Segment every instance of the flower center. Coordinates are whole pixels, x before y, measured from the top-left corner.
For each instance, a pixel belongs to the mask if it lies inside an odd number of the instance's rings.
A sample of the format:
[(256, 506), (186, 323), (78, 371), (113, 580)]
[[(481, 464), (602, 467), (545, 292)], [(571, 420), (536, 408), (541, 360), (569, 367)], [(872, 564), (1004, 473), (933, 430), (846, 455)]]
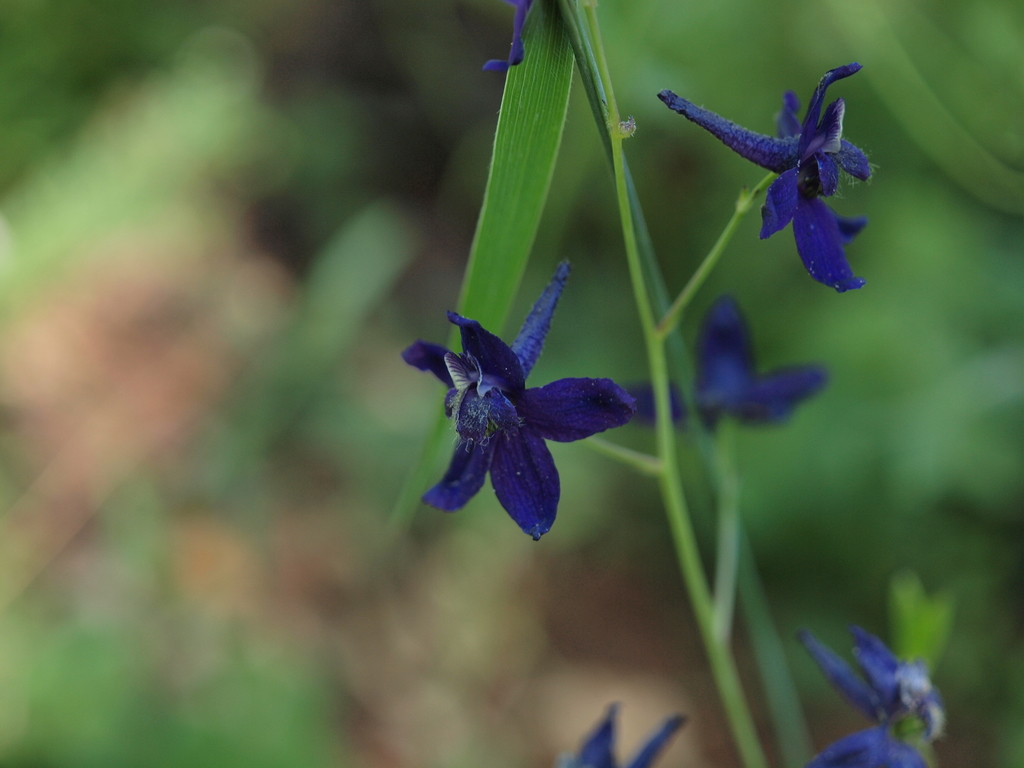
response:
[(822, 187), (817, 166), (817, 162), (814, 162), (812, 157), (809, 162), (802, 162), (799, 169), (797, 187), (801, 195), (806, 198), (814, 198), (819, 196), (822, 192)]

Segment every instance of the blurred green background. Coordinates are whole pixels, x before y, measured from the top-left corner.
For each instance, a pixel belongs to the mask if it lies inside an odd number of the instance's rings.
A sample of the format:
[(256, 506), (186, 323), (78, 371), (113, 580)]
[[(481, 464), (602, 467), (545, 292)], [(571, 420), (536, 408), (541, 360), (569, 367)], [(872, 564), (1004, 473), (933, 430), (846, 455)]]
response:
[[(409, 532), (389, 527), (388, 514), (442, 397), (438, 384), (401, 363), (398, 352), (416, 338), (445, 340), (482, 193), (503, 79), (478, 68), (508, 50), (511, 9), (496, 0), (154, 0), (9, 0), (0, 14), (0, 766), (366, 766), (543, 766), (576, 744), (612, 700), (623, 702), (622, 747), (629, 749), (668, 711), (687, 711), (692, 721), (662, 761), (665, 768), (736, 765), (681, 586), (655, 488), (578, 444), (552, 446), (564, 483), (557, 525), (538, 545), (520, 533), (486, 489), (456, 516), (421, 508)], [(846, 650), (849, 621), (894, 639), (887, 613), (892, 578), (907, 567), (956, 606), (949, 646), (934, 676), (948, 703), (949, 734), (935, 747), (941, 765), (1024, 766), (1024, 142), (1024, 7), (1018, 1), (603, 0), (599, 10), (620, 106), (639, 126), (626, 148), (668, 281), (677, 291), (727, 221), (737, 190), (762, 175), (653, 97), (666, 87), (755, 130), (769, 132), (784, 89), (807, 98), (824, 70), (856, 59), (865, 70), (831, 89), (847, 101), (845, 136), (867, 151), (876, 171), (870, 184), (844, 184), (836, 210), (872, 220), (847, 253), (866, 288), (839, 296), (806, 276), (788, 232), (760, 242), (757, 215), (747, 219), (683, 327), (691, 340), (702, 309), (727, 290), (746, 308), (764, 367), (817, 360), (832, 370), (832, 385), (784, 427), (741, 431), (742, 510), (818, 747), (864, 724), (826, 685), (793, 638), (799, 626)], [(547, 211), (511, 326), (516, 326), (560, 258), (575, 267), (533, 383), (567, 375), (642, 380), (645, 370), (605, 160), (585, 98), (577, 82)], [(712, 497), (696, 449), (681, 436), (694, 511), (708, 545)], [(741, 622), (736, 647), (754, 701), (764, 701)], [(612, 437), (642, 448), (651, 436), (633, 425)]]

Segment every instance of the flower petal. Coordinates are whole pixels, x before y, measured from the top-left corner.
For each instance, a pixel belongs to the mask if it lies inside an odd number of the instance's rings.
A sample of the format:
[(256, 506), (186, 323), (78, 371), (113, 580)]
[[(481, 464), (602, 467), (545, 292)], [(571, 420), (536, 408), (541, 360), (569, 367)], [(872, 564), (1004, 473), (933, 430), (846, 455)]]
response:
[(837, 190), (839, 178), (839, 169), (837, 164), (831, 156), (822, 152), (818, 152), (814, 156), (817, 165), (817, 169), (821, 190), (820, 195), (827, 197), (832, 196)]
[(862, 287), (866, 282), (863, 278), (855, 277), (845, 257), (842, 234), (830, 208), (818, 198), (807, 198), (800, 196), (794, 220), (794, 233), (798, 251), (809, 274), (816, 280), (841, 292)]
[(889, 751), (891, 740), (884, 725), (854, 733), (835, 742), (826, 748), (807, 764), (806, 768), (882, 768), (887, 765), (885, 761)]
[(563, 442), (572, 442), (627, 423), (636, 411), (635, 399), (610, 379), (578, 378), (564, 378), (538, 388), (526, 389), (517, 400), (517, 409), (525, 427), (547, 439)]
[(845, 111), (845, 103), (843, 99), (838, 99), (827, 106), (820, 124), (815, 130), (814, 134), (807, 143), (801, 157), (801, 161), (805, 160), (813, 154), (823, 152), (831, 154), (839, 152), (841, 148), (841, 138), (843, 119)]
[(943, 699), (937, 690), (933, 689), (918, 705), (917, 710), (926, 727), (925, 738), (930, 740), (940, 736), (944, 733), (945, 719), (945, 711)]
[(836, 161), (845, 172), (861, 180), (867, 180), (871, 174), (870, 164), (864, 153), (857, 147), (845, 140), (841, 140), (839, 150), (835, 155)]
[(720, 412), (740, 400), (753, 381), (754, 362), (747, 328), (736, 302), (730, 296), (721, 296), (712, 306), (705, 317), (698, 337), (697, 352), (698, 373), (696, 387), (696, 402), (706, 423), (713, 426)]
[(657, 95), (668, 107), (705, 129), (731, 149), (746, 159), (769, 170), (779, 173), (796, 166), (798, 158), (796, 137), (776, 138), (750, 131), (735, 124), (710, 111), (697, 106), (668, 90), (664, 90)]
[(485, 444), (464, 442), (456, 447), (450, 466), (440, 482), (425, 493), (422, 498), (425, 503), (442, 510), (451, 512), (462, 508), (482, 487), (492, 460), (494, 449), (494, 440)]
[(520, 361), (524, 377), (528, 377), (541, 353), (546, 336), (549, 330), (552, 316), (570, 273), (569, 261), (562, 261), (558, 266), (552, 279), (536, 302), (513, 343), (511, 348)]
[(760, 239), (765, 239), (787, 226), (792, 219), (796, 211), (798, 200), (798, 193), (797, 182), (798, 170), (793, 168), (780, 175), (771, 185), (768, 190), (765, 203), (762, 207), (762, 228), (760, 234)]
[(513, 26), (513, 37), (509, 60), (489, 60), (483, 67), (483, 71), (493, 71), (506, 72), (509, 68), (522, 62), (525, 51), (521, 36), (527, 14), (534, 0), (505, 0), (516, 7)]
[(850, 243), (854, 238), (868, 222), (868, 218), (863, 216), (852, 218), (841, 217), (830, 208), (829, 209), (837, 223), (841, 240), (844, 245)]
[(686, 720), (682, 715), (674, 715), (666, 719), (648, 738), (646, 742), (625, 768), (648, 768), (667, 743)]
[(743, 421), (756, 423), (784, 421), (788, 417), (797, 404), (816, 393), (825, 386), (828, 380), (827, 372), (823, 368), (816, 366), (804, 366), (779, 370), (758, 378), (748, 389), (741, 401), (732, 408), (732, 413)]
[(454, 384), (445, 362), (444, 357), (449, 351), (446, 347), (424, 341), (418, 340), (403, 351), (401, 355), (406, 363), (423, 371), (429, 371), (449, 387), (453, 388)]
[(783, 107), (775, 116), (778, 136), (783, 139), (799, 135), (801, 129), (801, 125), (795, 114), (800, 110), (800, 101), (796, 94), (792, 91), (786, 91), (783, 96)]
[(880, 713), (880, 703), (876, 694), (870, 686), (861, 679), (845, 661), (829, 648), (821, 643), (808, 630), (801, 630), (797, 636), (811, 655), (830, 683), (846, 696), (849, 701), (868, 718), (878, 722)]
[(874, 690), (886, 712), (892, 715), (900, 705), (899, 689), (896, 673), (900, 662), (887, 646), (878, 638), (857, 626), (851, 624), (850, 631), (855, 640), (854, 655), (869, 684)]
[(576, 768), (615, 768), (614, 750), (615, 736), (615, 721), (618, 709), (618, 704), (613, 704), (608, 707), (605, 717), (588, 737), (582, 746), (575, 764)]
[(560, 494), (559, 477), (552, 457), (541, 436), (522, 428), (517, 434), (501, 433), (495, 436), (494, 457), (491, 466), (491, 480), (496, 494), (501, 504), (523, 531), (537, 540), (550, 529), (554, 521)]
[(817, 132), (821, 109), (828, 87), (838, 80), (851, 76), (862, 68), (859, 63), (852, 63), (826, 72), (820, 81), (808, 104), (808, 108), (802, 126), (799, 147), (799, 156), (804, 157), (808, 146), (815, 136)]
[(927, 768), (927, 763), (922, 755), (911, 745), (893, 738), (887, 739), (885, 755), (883, 764), (888, 768)]
[(462, 340), (463, 350), (476, 359), (485, 378), (484, 383), (507, 390), (515, 391), (524, 388), (525, 376), (518, 358), (508, 345), (495, 335), (484, 329), (477, 321), (466, 318), (453, 312), (447, 312), (450, 322), (460, 327)]

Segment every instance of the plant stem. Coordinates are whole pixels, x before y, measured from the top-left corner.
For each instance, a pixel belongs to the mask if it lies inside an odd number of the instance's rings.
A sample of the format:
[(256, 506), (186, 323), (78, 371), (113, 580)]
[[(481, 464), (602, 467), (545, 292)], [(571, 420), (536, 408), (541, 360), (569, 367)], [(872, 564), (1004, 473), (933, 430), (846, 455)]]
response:
[(625, 134), (619, 127), (620, 118), (612, 86), (596, 14), (596, 0), (582, 0), (599, 75), (603, 83), (608, 113), (606, 129), (611, 142), (614, 179), (628, 266), (648, 356), (655, 404), (657, 457), (662, 461), (658, 478), (680, 567), (732, 733), (746, 768), (767, 768), (767, 761), (758, 739), (756, 731), (729, 648), (715, 638), (713, 604), (689, 516), (677, 463), (675, 430), (672, 416), (664, 336), (658, 333), (644, 278), (625, 176), (622, 143)]
[(778, 174), (769, 173), (751, 189), (743, 188), (736, 201), (733, 214), (711, 249), (691, 277), (657, 326), (656, 332), (660, 338), (664, 338), (678, 325), (684, 311), (698, 290), (703, 284), (717, 263), (740, 223), (752, 207), (756, 198), (777, 178)]
[(661, 460), (657, 457), (622, 446), (616, 444), (598, 437), (593, 436), (582, 442), (592, 449), (605, 456), (625, 464), (646, 475), (653, 476), (660, 474), (662, 467)]
[(719, 489), (718, 498), (718, 539), (714, 593), (715, 609), (715, 633), (720, 643), (728, 643), (731, 635), (735, 602), (739, 561), (740, 526), (739, 517), (739, 497), (740, 485), (733, 459), (735, 439), (735, 424), (730, 420), (723, 420), (717, 427), (717, 468)]

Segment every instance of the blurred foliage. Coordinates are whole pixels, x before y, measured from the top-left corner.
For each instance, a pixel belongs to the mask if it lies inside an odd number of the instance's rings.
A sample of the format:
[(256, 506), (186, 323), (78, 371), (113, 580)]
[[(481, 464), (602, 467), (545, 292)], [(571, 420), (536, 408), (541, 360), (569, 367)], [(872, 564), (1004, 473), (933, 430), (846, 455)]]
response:
[(949, 594), (926, 595), (919, 578), (910, 571), (902, 571), (894, 575), (890, 586), (889, 615), (893, 638), (893, 651), (902, 659), (924, 659), (928, 664), (930, 670), (934, 670), (938, 665), (949, 639), (954, 615), (954, 606)]
[[(654, 488), (578, 445), (552, 445), (564, 485), (558, 523), (539, 545), (524, 540), (487, 490), (455, 516), (422, 509), (408, 534), (387, 527), (387, 513), (438, 407), (440, 388), (397, 357), (414, 338), (444, 340), (480, 208), (503, 81), (478, 67), (507, 50), (511, 9), (497, 0), (238, 1), (14, 0), (0, 8), (0, 506), (0, 766), (207, 765), (542, 766), (575, 745), (613, 698), (625, 703), (622, 743), (634, 743), (669, 710), (693, 715), (664, 766), (734, 764), (681, 588)], [(1015, 0), (873, 2), (602, 0), (599, 11), (621, 110), (638, 124), (625, 149), (670, 289), (678, 289), (725, 225), (738, 189), (761, 174), (653, 98), (667, 87), (737, 122), (768, 133), (784, 89), (806, 98), (825, 69), (857, 59), (865, 70), (832, 89), (846, 100), (845, 135), (868, 152), (877, 172), (869, 184), (845, 184), (836, 210), (872, 220), (847, 253), (868, 286), (840, 297), (807, 278), (788, 233), (758, 241), (756, 220), (746, 220), (682, 329), (691, 341), (701, 313), (720, 291), (733, 293), (748, 314), (763, 367), (819, 360), (832, 370), (832, 386), (782, 428), (741, 431), (742, 513), (818, 745), (860, 726), (791, 639), (801, 625), (841, 648), (850, 622), (892, 639), (904, 653), (934, 657), (949, 638), (935, 679), (948, 704), (949, 735), (935, 745), (939, 765), (1024, 765), (1024, 230), (1021, 179), (1024, 172), (1024, 7)], [(560, 258), (575, 268), (532, 381), (595, 375), (635, 383), (645, 371), (605, 158), (577, 78), (547, 207), (509, 327), (517, 325)], [(685, 479), (710, 553), (712, 496), (698, 447), (682, 435)], [(644, 449), (652, 435), (633, 425), (613, 438)], [(742, 626), (738, 649), (750, 670)]]

